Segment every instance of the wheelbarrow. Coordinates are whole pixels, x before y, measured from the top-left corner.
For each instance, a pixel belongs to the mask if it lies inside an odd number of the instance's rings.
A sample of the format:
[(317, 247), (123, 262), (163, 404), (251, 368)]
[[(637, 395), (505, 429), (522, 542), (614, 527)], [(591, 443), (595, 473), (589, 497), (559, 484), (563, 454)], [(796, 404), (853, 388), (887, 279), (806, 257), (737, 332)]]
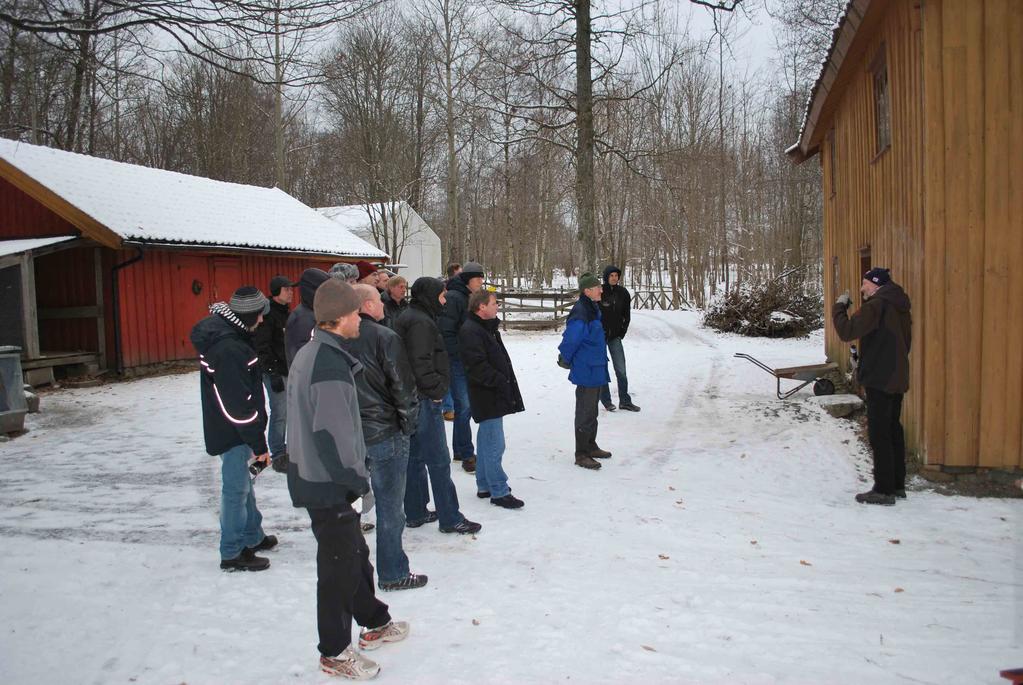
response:
[[(827, 363), (774, 369), (750, 355), (743, 353), (735, 353), (735, 357), (746, 359), (752, 363), (775, 377), (777, 381), (777, 397), (782, 400), (787, 399), (803, 388), (813, 382), (813, 395), (820, 396), (834, 394), (835, 388), (832, 381), (821, 376), (838, 369), (838, 365), (832, 361)], [(801, 384), (785, 392), (782, 391), (781, 382), (783, 380), (801, 381)]]

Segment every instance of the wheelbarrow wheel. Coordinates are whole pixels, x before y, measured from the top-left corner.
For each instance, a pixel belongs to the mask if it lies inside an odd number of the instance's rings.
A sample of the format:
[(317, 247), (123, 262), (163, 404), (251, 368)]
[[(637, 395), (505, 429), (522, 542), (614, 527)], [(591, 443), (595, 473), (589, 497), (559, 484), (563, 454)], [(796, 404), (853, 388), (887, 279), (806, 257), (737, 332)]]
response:
[(815, 381), (813, 387), (813, 392), (815, 396), (822, 396), (835, 394), (835, 386), (831, 380), (822, 378)]

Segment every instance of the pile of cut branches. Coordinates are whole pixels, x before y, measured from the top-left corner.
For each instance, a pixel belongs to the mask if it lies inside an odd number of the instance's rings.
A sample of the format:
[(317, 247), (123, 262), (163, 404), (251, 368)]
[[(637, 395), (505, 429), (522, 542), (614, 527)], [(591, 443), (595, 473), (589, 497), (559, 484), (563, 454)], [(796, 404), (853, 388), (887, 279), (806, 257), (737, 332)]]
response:
[(748, 336), (779, 338), (792, 337), (802, 337), (821, 327), (823, 323), (823, 296), (819, 290), (807, 292), (802, 283), (776, 279), (771, 281), (757, 283), (746, 282), (713, 301), (705, 313), (703, 321), (704, 325), (723, 332), (730, 332)]

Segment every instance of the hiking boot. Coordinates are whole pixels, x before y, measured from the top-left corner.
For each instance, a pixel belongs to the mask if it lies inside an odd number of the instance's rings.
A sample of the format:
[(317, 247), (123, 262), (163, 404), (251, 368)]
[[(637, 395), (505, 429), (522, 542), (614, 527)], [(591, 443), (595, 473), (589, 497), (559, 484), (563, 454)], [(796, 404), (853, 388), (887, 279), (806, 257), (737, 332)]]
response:
[(601, 468), (601, 464), (589, 456), (585, 455), (576, 455), (575, 460), (575, 464), (580, 467), (592, 470), (598, 470)]
[(510, 493), (502, 497), (496, 498), (491, 498), (491, 504), (507, 509), (518, 509), (523, 507), (524, 503), (522, 500), (518, 499)]
[(477, 497), (481, 499), (486, 499), (491, 497), (491, 493), (488, 491), (478, 491), (477, 493)]
[(612, 403), (605, 403), (607, 404), (603, 404), (604, 409), (609, 412), (613, 412), (618, 408)]
[[(404, 640), (409, 635), (409, 623), (402, 621), (390, 621), (383, 626), (376, 628), (363, 630), (360, 634), (359, 641), (359, 645), (361, 649), (371, 651), (383, 646), (383, 644), (396, 642)], [(425, 585), (425, 576), (420, 576), (424, 581)]]
[(641, 410), (640, 407), (631, 403), (626, 403), (620, 404), (620, 409), (627, 411), (634, 412), (638, 412)]
[(271, 550), (277, 546), (279, 541), (277, 537), (273, 535), (265, 535), (261, 542), (251, 548), (247, 548), (253, 553)]
[(280, 473), (287, 473), (289, 461), (288, 454), (285, 452), (271, 459), (271, 466), (274, 471)]
[(417, 528), (429, 523), (434, 522), (438, 520), (437, 512), (428, 510), (425, 518), (416, 521), (410, 520), (406, 520), (406, 528)]
[(462, 467), (464, 471), (470, 473), (474, 473), (476, 469), (476, 456), (472, 456), (462, 459)]
[(354, 680), (369, 680), (376, 676), (380, 670), (379, 665), (362, 655), (350, 645), (337, 657), (320, 656), (320, 670), (329, 675), (338, 676)]
[(606, 459), (612, 457), (612, 453), (602, 449), (598, 448), (590, 451), (586, 456), (596, 459)]
[[(425, 586), (429, 578), (425, 575), (411, 573), (405, 577), (396, 581), (378, 582), (378, 587), (384, 592), (416, 589)], [(365, 645), (359, 645), (365, 648)]]
[(455, 417), (455, 413), (452, 409), (452, 411), (443, 411), (443, 417), (445, 421), (454, 421)]
[(895, 495), (885, 494), (872, 490), (867, 492), (862, 493), (855, 495), (855, 500), (860, 503), (872, 504), (888, 506), (891, 506), (895, 504)]
[(477, 534), (482, 528), (481, 524), (463, 518), (463, 520), (454, 526), (450, 527), (439, 527), (440, 533)]
[(248, 548), (244, 548), (238, 556), (232, 559), (225, 559), (220, 562), (220, 569), (226, 571), (261, 571), (266, 569), (271, 565), (268, 558), (256, 556), (252, 550)]
[(905, 488), (901, 489), (896, 489), (893, 493), (894, 497), (901, 499), (906, 499), (907, 497)]

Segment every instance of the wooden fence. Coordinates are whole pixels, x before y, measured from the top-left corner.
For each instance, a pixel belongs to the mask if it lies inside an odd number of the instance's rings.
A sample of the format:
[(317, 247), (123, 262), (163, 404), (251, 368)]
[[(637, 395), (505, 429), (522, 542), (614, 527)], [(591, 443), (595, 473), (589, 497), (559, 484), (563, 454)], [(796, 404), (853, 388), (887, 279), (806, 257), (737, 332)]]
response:
[[(577, 290), (553, 289), (507, 289), (496, 293), (499, 303), (499, 315), (502, 320), (504, 329), (541, 330), (561, 327), (579, 295)], [(668, 290), (643, 289), (632, 291), (633, 309), (662, 310), (673, 310), (683, 308), (689, 308), (689, 304), (679, 295)]]

